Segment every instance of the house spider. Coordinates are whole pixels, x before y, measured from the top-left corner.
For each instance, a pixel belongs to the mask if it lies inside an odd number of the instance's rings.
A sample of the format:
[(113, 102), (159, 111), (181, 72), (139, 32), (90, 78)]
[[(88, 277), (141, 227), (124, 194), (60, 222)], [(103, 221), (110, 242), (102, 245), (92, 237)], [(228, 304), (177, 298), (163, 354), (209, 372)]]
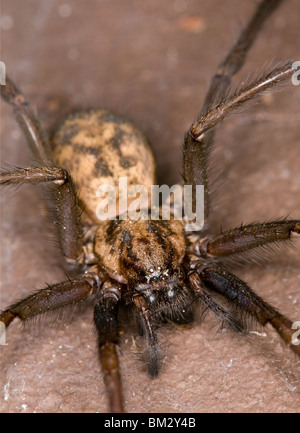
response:
[[(97, 117), (93, 127), (97, 129), (97, 118), (102, 122), (113, 122), (113, 128), (120, 133), (120, 128), (132, 128), (128, 123), (123, 123), (100, 111), (88, 112), (68, 118), (69, 123), (61, 127), (56, 137), (56, 160), (54, 160), (48, 141), (32, 111), (12, 81), (8, 77), (6, 86), (1, 89), (3, 98), (14, 107), (17, 118), (28, 140), (39, 166), (3, 172), (1, 176), (1, 184), (42, 183), (52, 183), (51, 191), (57, 210), (57, 223), (61, 247), (71, 278), (62, 283), (51, 286), (18, 302), (2, 312), (1, 320), (7, 327), (15, 317), (25, 320), (38, 314), (74, 303), (92, 299), (95, 303), (94, 321), (98, 332), (100, 360), (102, 365), (111, 412), (123, 412), (123, 405), (116, 347), (119, 340), (117, 309), (120, 303), (133, 310), (148, 346), (148, 369), (151, 376), (158, 375), (160, 364), (160, 353), (155, 329), (159, 321), (170, 320), (183, 323), (192, 320), (192, 306), (196, 300), (214, 312), (224, 324), (242, 332), (243, 324), (239, 312), (245, 312), (263, 325), (270, 322), (283, 339), (299, 356), (299, 346), (291, 344), (291, 322), (252, 292), (244, 282), (221, 266), (223, 257), (275, 242), (284, 241), (300, 234), (299, 220), (287, 220), (264, 224), (251, 224), (228, 231), (211, 239), (207, 223), (199, 236), (184, 234), (184, 222), (173, 221), (165, 222), (139, 221), (134, 224), (124, 221), (114, 221), (103, 224), (93, 220), (93, 207), (86, 203), (83, 211), (84, 190), (88, 195), (89, 188), (80, 176), (83, 172), (74, 158), (81, 152), (83, 161), (88, 144), (84, 146), (84, 151), (77, 146), (76, 154), (63, 155), (65, 139), (74, 140), (74, 133), (80, 122), (85, 129), (84, 118)], [(208, 148), (213, 142), (214, 128), (228, 114), (245, 101), (280, 82), (291, 77), (292, 73), (290, 64), (280, 67), (245, 87), (240, 88), (238, 93), (228, 96), (228, 89), (231, 78), (242, 66), (246, 54), (264, 21), (281, 1), (264, 1), (235, 46), (222, 64), (211, 85), (199, 117), (184, 138), (184, 165), (183, 174), (185, 183), (194, 186), (200, 184), (205, 185), (205, 218), (207, 222), (210, 204), (207, 175)], [(233, 311), (216, 301), (215, 294), (234, 305)], [(151, 154), (145, 144), (145, 154), (142, 159), (152, 160)], [(113, 251), (109, 257), (108, 243), (118, 250), (118, 258)], [(139, 183), (145, 183), (145, 173), (140, 172)], [(126, 160), (122, 156), (119, 160), (119, 169)], [(92, 233), (97, 241), (92, 248), (92, 238)], [(157, 270), (155, 277), (151, 274), (150, 269)], [(150, 184), (155, 182), (150, 172)], [(107, 162), (110, 157), (104, 155), (103, 160)]]

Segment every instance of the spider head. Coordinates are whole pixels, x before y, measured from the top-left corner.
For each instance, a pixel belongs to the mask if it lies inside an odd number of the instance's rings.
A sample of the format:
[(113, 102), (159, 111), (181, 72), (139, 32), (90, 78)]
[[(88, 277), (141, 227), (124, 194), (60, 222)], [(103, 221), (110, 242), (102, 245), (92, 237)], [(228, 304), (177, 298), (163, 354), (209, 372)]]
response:
[(182, 265), (182, 261), (185, 254), (185, 238), (181, 222), (173, 220), (169, 221), (145, 221), (140, 221), (132, 225), (130, 231), (127, 227), (122, 231), (123, 245), (120, 261), (123, 275), (125, 275), (128, 282), (130, 296), (142, 296), (152, 314), (177, 320), (177, 317), (184, 317), (192, 302), (190, 289), (185, 285), (185, 275)]
[(191, 304), (192, 295), (185, 283), (185, 275), (182, 265), (186, 252), (186, 240), (182, 222), (178, 220), (142, 220), (132, 221), (126, 220), (114, 220), (99, 228), (96, 235), (95, 250), (105, 271), (114, 279), (127, 285), (126, 298), (129, 304), (135, 296), (142, 296), (145, 300), (152, 313), (173, 318), (182, 316)]
[(156, 268), (150, 268), (149, 272), (144, 279), (140, 282), (135, 281), (134, 290), (135, 295), (140, 295), (144, 298), (151, 313), (157, 316), (170, 319), (179, 322), (185, 322), (190, 315), (191, 311), (192, 297), (189, 288), (186, 286), (183, 272), (180, 267), (172, 271), (170, 268), (164, 269), (159, 266)]

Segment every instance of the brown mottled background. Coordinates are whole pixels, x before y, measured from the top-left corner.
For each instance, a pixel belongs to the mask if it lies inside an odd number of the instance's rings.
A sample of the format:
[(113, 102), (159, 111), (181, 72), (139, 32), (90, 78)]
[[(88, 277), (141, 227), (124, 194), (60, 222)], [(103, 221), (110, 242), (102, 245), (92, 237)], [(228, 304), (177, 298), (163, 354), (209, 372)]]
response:
[[(211, 75), (255, 7), (256, 1), (218, 0), (86, 0), (12, 0), (1, 2), (1, 60), (5, 62), (9, 73), (29, 98), (46, 128), (50, 128), (72, 106), (104, 106), (132, 119), (150, 139), (157, 157), (160, 183), (176, 184), (181, 172), (181, 148), (183, 135), (198, 111)], [(201, 327), (197, 323), (190, 329), (182, 330), (169, 326), (160, 332), (166, 355), (159, 379), (149, 380), (138, 358), (138, 339), (130, 332), (124, 334), (120, 355), (127, 411), (136, 412), (300, 412), (299, 362), (288, 348), (284, 347), (271, 329), (260, 330), (246, 338), (219, 329), (214, 319), (209, 315)], [(212, 220), (215, 231), (255, 220), (268, 220), (287, 215), (296, 218), (300, 216), (300, 133), (299, 124), (300, 88), (288, 83), (282, 91), (265, 95), (262, 100), (245, 111), (226, 120), (218, 132), (213, 172), (225, 181), (215, 191), (215, 213)], [(92, 310), (88, 310), (68, 324), (42, 329), (38, 332), (21, 331), (20, 323), (14, 323), (7, 334), (7, 346), (0, 346), (1, 364), (0, 406), (2, 412), (104, 412), (107, 408), (98, 360), (92, 320)], [(43, 216), (42, 197), (38, 188), (28, 187), (19, 190), (9, 189), (2, 193), (1, 246), (1, 308), (36, 289), (66, 278), (60, 268), (57, 249), (47, 239), (49, 230)], [(245, 279), (258, 293), (295, 321), (300, 319), (300, 240), (287, 259), (285, 250), (276, 255), (273, 263), (265, 263), (262, 267), (250, 265), (238, 270), (238, 275)], [(287, 0), (265, 28), (251, 51), (248, 62), (236, 79), (236, 83), (280, 60), (289, 58), (300, 59), (299, 19), (299, 0)], [(2, 102), (1, 121), (1, 163), (25, 166), (30, 163), (30, 155), (8, 107)]]

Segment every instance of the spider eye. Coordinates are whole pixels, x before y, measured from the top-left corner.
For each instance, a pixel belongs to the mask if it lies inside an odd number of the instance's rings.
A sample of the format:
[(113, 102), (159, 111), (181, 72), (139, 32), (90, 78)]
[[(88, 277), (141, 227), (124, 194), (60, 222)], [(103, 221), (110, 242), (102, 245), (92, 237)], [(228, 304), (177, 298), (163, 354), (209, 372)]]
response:
[(171, 299), (175, 297), (175, 294), (174, 287), (172, 286), (168, 289), (167, 294), (168, 298)]
[(147, 295), (147, 300), (148, 300), (150, 304), (154, 304), (156, 301), (156, 296), (152, 293), (149, 295)]

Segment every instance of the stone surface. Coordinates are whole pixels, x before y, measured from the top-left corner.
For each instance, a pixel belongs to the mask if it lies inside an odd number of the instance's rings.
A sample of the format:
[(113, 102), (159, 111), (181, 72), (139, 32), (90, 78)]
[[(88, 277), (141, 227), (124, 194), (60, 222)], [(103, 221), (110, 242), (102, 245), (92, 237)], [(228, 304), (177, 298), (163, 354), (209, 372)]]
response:
[[(256, 2), (192, 0), (150, 1), (108, 1), (28, 0), (22, 8), (19, 1), (11, 0), (2, 5), (1, 29), (2, 43), (1, 59), (6, 63), (7, 70), (31, 101), (47, 130), (74, 106), (103, 106), (133, 120), (148, 137), (154, 148), (158, 163), (159, 183), (175, 184), (181, 171), (181, 150), (183, 134), (198, 112), (211, 76), (255, 7)], [(137, 349), (139, 341), (132, 332), (124, 332), (120, 355), (127, 411), (133, 412), (300, 412), (299, 361), (271, 330), (253, 329), (257, 332), (244, 337), (220, 330), (215, 320), (209, 315), (203, 325), (195, 323), (191, 329), (165, 328), (159, 332), (166, 355), (159, 379), (150, 380), (144, 371)], [(300, 88), (287, 83), (281, 91), (265, 95), (260, 102), (227, 119), (218, 131), (212, 172), (222, 180), (215, 187), (212, 227), (215, 232), (252, 221), (263, 221), (286, 216), (299, 219), (300, 209), (300, 137), (299, 122)], [(14, 323), (6, 336), (6, 346), (1, 346), (0, 412), (105, 412), (107, 408), (97, 355), (91, 308), (68, 323), (55, 327), (42, 326), (43, 320), (23, 332), (20, 324)], [(2, 193), (1, 244), (1, 308), (37, 289), (65, 278), (55, 243), (48, 235), (50, 229), (43, 216), (42, 194), (37, 187), (17, 189), (9, 188)], [(300, 248), (295, 239), (295, 248), (286, 258), (287, 250), (278, 249), (272, 260), (261, 267), (248, 264), (237, 270), (238, 275), (249, 283), (254, 290), (293, 320), (300, 321)], [(238, 83), (282, 59), (297, 58), (300, 51), (298, 29), (299, 1), (292, 0), (284, 4), (265, 28), (251, 51), (248, 62), (234, 82)], [(1, 163), (25, 166), (30, 162), (30, 155), (9, 108), (1, 102)]]

